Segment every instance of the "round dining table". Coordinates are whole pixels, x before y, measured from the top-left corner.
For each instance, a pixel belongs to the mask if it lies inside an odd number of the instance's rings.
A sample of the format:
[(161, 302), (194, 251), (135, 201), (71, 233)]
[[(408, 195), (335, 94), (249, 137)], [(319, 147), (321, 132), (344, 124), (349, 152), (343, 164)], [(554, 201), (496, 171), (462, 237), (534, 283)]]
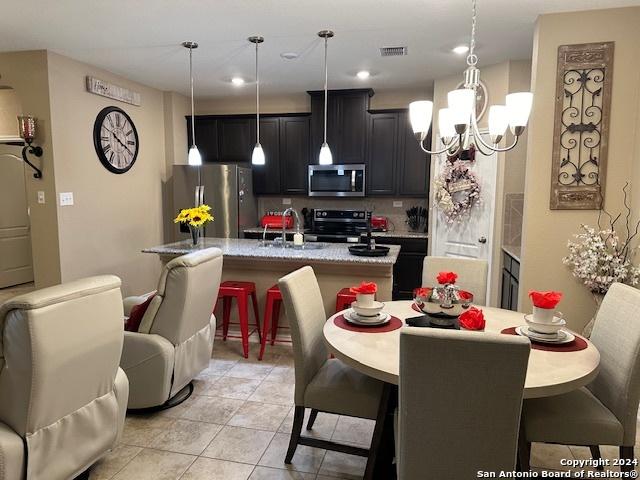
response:
[[(337, 313), (328, 319), (324, 326), (324, 337), (329, 350), (335, 357), (362, 373), (390, 384), (398, 385), (399, 369), (399, 344), (401, 328), (386, 332), (375, 332), (375, 327), (371, 327), (371, 332), (361, 332), (348, 330), (335, 324), (334, 318), (342, 313)], [(598, 373), (600, 358), (597, 348), (585, 338), (587, 347), (578, 351), (549, 351), (531, 348), (524, 390), (524, 398), (535, 398), (551, 396), (566, 393), (584, 386), (592, 381)], [(505, 329), (525, 324), (524, 313), (490, 307), (480, 307), (483, 311), (486, 323), (484, 332), (500, 333)], [(384, 311), (402, 320), (422, 315), (412, 308), (413, 301), (392, 301), (386, 303)], [(479, 331), (478, 335), (485, 334)]]

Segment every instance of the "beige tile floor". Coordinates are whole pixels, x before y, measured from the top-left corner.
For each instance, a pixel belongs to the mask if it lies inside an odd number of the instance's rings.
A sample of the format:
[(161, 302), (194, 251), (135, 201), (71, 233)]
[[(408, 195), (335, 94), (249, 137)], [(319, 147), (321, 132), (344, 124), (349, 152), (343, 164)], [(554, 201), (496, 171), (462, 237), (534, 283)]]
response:
[[(216, 341), (210, 366), (195, 381), (195, 395), (176, 408), (149, 415), (128, 415), (121, 443), (92, 469), (90, 479), (95, 480), (219, 480), (306, 480), (357, 479), (363, 477), (365, 458), (299, 446), (291, 466), (283, 464), (293, 418), (293, 395), (294, 375), (291, 345), (268, 347), (263, 362), (257, 362), (258, 345), (252, 342), (250, 359), (240, 357), (241, 346), (239, 341)], [(373, 422), (334, 415), (319, 414), (311, 436), (368, 447), (373, 431)], [(583, 459), (589, 456), (588, 448), (534, 444), (531, 463), (534, 470), (569, 470), (560, 465), (560, 458)], [(613, 458), (617, 453), (617, 448), (603, 447), (603, 456)]]

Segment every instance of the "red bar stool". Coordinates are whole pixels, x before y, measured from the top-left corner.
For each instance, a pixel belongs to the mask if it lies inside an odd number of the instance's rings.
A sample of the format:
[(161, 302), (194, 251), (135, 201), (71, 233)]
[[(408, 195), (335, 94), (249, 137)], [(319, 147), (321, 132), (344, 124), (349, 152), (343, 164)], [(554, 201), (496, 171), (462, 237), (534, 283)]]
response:
[(261, 346), (258, 358), (258, 360), (262, 360), (269, 332), (271, 332), (271, 337), (270, 344), (273, 346), (276, 339), (278, 324), (282, 302), (282, 295), (277, 285), (274, 285), (267, 290), (266, 300), (263, 324), (263, 329), (261, 339)]
[(244, 357), (248, 358), (249, 347), (248, 308), (248, 302), (249, 296), (251, 296), (258, 334), (261, 340), (258, 308), (255, 283), (251, 282), (233, 281), (226, 281), (221, 283), (218, 295), (218, 301), (221, 297), (223, 301), (223, 341), (227, 338), (230, 320), (231, 307), (233, 298), (236, 298), (238, 307), (242, 342)]
[(350, 288), (346, 287), (346, 288), (341, 289), (338, 293), (336, 297), (336, 312), (344, 310), (351, 307), (351, 305), (356, 299), (356, 295), (350, 292)]

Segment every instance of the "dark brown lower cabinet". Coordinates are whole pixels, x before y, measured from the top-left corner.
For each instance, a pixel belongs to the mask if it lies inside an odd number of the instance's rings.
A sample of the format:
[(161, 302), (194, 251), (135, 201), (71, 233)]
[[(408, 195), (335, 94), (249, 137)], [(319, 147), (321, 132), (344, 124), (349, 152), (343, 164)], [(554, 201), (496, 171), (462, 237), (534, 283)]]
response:
[(501, 300), (500, 302), (501, 308), (516, 311), (518, 310), (519, 277), (519, 273), (520, 265), (519, 261), (504, 251), (503, 254), (502, 285), (501, 288)]

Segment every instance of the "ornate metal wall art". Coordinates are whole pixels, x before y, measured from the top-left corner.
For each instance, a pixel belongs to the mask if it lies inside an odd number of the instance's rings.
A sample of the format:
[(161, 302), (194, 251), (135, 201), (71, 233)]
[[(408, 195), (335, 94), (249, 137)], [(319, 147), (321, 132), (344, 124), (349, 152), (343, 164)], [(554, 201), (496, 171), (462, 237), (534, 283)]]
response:
[(608, 149), (608, 137), (613, 67), (614, 42), (584, 44), (560, 46), (558, 50), (553, 157), (550, 204), (550, 209), (600, 209), (604, 194), (606, 166)]

